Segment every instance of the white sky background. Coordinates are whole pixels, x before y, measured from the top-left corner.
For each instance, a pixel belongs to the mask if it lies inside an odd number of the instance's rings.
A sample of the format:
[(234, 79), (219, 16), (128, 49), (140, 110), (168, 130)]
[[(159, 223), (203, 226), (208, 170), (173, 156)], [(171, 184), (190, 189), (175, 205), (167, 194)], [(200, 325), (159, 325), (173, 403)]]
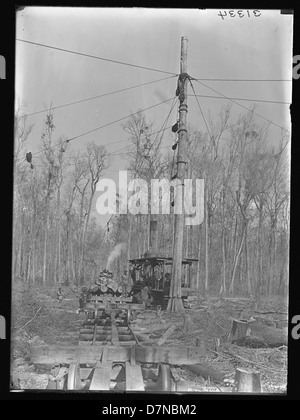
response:
[[(261, 16), (256, 18), (246, 14), (243, 18), (226, 16), (224, 20), (218, 15), (219, 10), (175, 9), (153, 9), (28, 7), (17, 13), (17, 38), (133, 64), (179, 73), (181, 35), (188, 37), (188, 74), (196, 78), (261, 79), (292, 79), (292, 15), (281, 15), (279, 10), (261, 11)], [(41, 110), (51, 103), (53, 107), (166, 77), (166, 74), (103, 61), (24, 43), (16, 41), (16, 70), (15, 99), (27, 105), (23, 110), (25, 114)], [(70, 138), (175, 96), (177, 81), (176, 77), (167, 80), (101, 98), (54, 110), (54, 143), (62, 135)], [(290, 102), (292, 82), (246, 82), (202, 81), (207, 85), (225, 95), (231, 97)], [(94, 140), (98, 144), (106, 145), (110, 153), (129, 144), (120, 122), (106, 128), (76, 139), (69, 144), (72, 149), (83, 149), (87, 142)], [(283, 127), (290, 130), (290, 118), (289, 105), (258, 102), (255, 112)], [(27, 145), (27, 151), (38, 152), (45, 113), (28, 117), (28, 122), (35, 125)], [(207, 131), (195, 99), (191, 95), (188, 99), (188, 123), (196, 129)], [(170, 110), (171, 101), (145, 112), (147, 119), (153, 121), (156, 129), (160, 129)], [(228, 101), (223, 99), (198, 98), (206, 118), (209, 111), (214, 118)], [(106, 177), (116, 178), (118, 169), (125, 169), (127, 162), (116, 155)], [(215, 92), (193, 81), (196, 94), (218, 96)], [(280, 128), (270, 124), (270, 138), (276, 145), (281, 136)], [(164, 135), (163, 146), (172, 145), (174, 136), (169, 129)], [(246, 110), (233, 103), (232, 112), (232, 121)], [(176, 106), (169, 120), (168, 126), (176, 123)], [(250, 109), (254, 102), (238, 101), (244, 106)], [(256, 123), (267, 124), (265, 120), (255, 116)], [(34, 163), (38, 162), (38, 155), (33, 157)]]

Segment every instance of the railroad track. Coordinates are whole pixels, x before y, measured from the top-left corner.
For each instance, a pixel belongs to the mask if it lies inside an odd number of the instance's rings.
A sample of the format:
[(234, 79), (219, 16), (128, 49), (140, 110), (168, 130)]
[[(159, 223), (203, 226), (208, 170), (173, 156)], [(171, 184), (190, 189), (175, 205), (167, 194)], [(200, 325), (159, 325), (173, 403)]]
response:
[(129, 301), (103, 300), (97, 298), (87, 303), (86, 308), (87, 316), (80, 329), (78, 345), (67, 346), (63, 345), (59, 346), (36, 345), (30, 346), (32, 363), (38, 368), (50, 370), (52, 377), (48, 384), (48, 389), (59, 390), (80, 391), (84, 390), (95, 391), (116, 391), (120, 390), (133, 391), (171, 391), (174, 384), (171, 379), (170, 366), (194, 364), (198, 362), (202, 351), (200, 347), (177, 348), (158, 346), (147, 346), (139, 342), (130, 325), (133, 310), (144, 310), (143, 305), (133, 304)]
[(88, 318), (83, 325), (80, 331), (79, 340), (79, 344), (86, 345), (113, 345), (117, 346), (122, 345), (135, 345), (138, 341), (131, 329), (129, 325), (130, 319), (130, 313), (129, 308), (126, 313), (125, 311), (110, 309), (112, 310), (97, 311), (96, 315), (92, 319)]

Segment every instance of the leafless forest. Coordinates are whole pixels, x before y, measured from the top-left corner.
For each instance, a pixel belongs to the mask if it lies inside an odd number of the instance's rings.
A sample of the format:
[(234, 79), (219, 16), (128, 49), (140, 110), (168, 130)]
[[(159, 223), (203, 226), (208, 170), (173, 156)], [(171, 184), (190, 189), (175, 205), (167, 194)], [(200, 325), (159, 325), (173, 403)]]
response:
[[(192, 274), (192, 285), (202, 295), (263, 297), (286, 296), (288, 281), (289, 227), (289, 175), (288, 134), (282, 130), (280, 142), (273, 142), (268, 133), (268, 124), (263, 124), (256, 118), (254, 110), (233, 118), (230, 105), (226, 105), (219, 115), (211, 116), (208, 123), (210, 135), (188, 126), (187, 147), (187, 169), (186, 178), (202, 178), (205, 183), (205, 207), (203, 224), (196, 226), (185, 226), (183, 243), (184, 257), (198, 258), (198, 262)], [(40, 134), (40, 152), (26, 160), (27, 144), (32, 134), (33, 126), (20, 107), (15, 117), (13, 252), (13, 281), (19, 279), (30, 288), (34, 286), (89, 285), (105, 265), (110, 252), (119, 242), (125, 245), (113, 263), (113, 272), (120, 276), (129, 258), (137, 258), (148, 249), (150, 215), (112, 215), (104, 227), (96, 221), (95, 214), (96, 185), (99, 179), (109, 176), (109, 168), (114, 154), (109, 154), (104, 146), (99, 146), (94, 142), (75, 154), (72, 150), (68, 136), (57, 138), (55, 127), (55, 112), (50, 109), (45, 113), (44, 129)], [(154, 178), (172, 178), (176, 172), (175, 157), (176, 151), (161, 146), (164, 132), (171, 127), (158, 127), (155, 121), (148, 121), (143, 112), (137, 112), (122, 125), (125, 134), (130, 142), (129, 146), (123, 147), (119, 153), (128, 163), (127, 168), (132, 178), (141, 178), (149, 181)], [(159, 236), (158, 251), (160, 255), (172, 255), (173, 237), (173, 216), (171, 207), (170, 215), (158, 215)]]

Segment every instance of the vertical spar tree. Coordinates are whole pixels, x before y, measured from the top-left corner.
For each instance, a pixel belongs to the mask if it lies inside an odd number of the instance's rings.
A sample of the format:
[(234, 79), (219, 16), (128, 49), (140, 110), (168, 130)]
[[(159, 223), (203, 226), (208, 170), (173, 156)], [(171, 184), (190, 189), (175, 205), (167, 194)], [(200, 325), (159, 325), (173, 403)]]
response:
[(182, 195), (178, 190), (176, 195), (175, 193), (175, 200), (181, 200), (181, 212), (175, 213), (174, 222), (173, 262), (172, 267), (172, 275), (170, 289), (170, 294), (167, 311), (174, 312), (184, 312), (181, 290), (182, 264), (182, 251), (184, 227), (184, 210), (183, 206), (184, 192), (184, 181), (186, 166), (186, 151), (187, 131), (186, 126), (187, 104), (187, 84), (188, 80), (187, 67), (187, 49), (188, 39), (185, 37), (181, 37), (181, 50), (180, 73), (178, 81), (178, 85), (176, 93), (179, 98), (180, 103), (179, 110), (178, 148), (177, 161), (177, 178), (179, 181), (176, 188), (181, 188)]

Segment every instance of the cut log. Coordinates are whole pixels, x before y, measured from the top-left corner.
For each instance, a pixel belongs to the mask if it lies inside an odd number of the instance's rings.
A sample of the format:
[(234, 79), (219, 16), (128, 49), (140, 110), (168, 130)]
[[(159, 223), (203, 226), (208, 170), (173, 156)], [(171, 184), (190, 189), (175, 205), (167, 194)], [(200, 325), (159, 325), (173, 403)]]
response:
[(233, 320), (231, 335), (231, 341), (236, 343), (237, 345), (253, 347), (257, 348), (264, 347), (268, 347), (272, 348), (287, 344), (287, 334), (285, 330), (280, 329), (264, 325), (260, 325), (255, 322), (251, 321), (241, 320)]
[(276, 310), (272, 311), (261, 311), (255, 310), (254, 313), (263, 314), (277, 314), (275, 315), (280, 314), (289, 316), (288, 315), (288, 313), (287, 312), (277, 311)]
[(189, 365), (183, 366), (187, 369), (193, 373), (197, 375), (199, 375), (206, 379), (210, 378), (211, 381), (216, 382), (222, 382), (225, 377), (224, 374), (223, 374), (212, 367), (211, 364), (206, 363), (202, 362), (204, 363), (198, 364)]
[(170, 326), (174, 325), (177, 327), (182, 326), (182, 323), (177, 322), (179, 323), (173, 322), (175, 323), (166, 323), (166, 324), (149, 327), (148, 328), (137, 326), (136, 325), (132, 326), (133, 331), (137, 333), (148, 333), (146, 334), (153, 333), (158, 331), (167, 330)]
[(249, 369), (241, 368), (237, 368), (236, 372), (235, 379), (237, 383), (237, 392), (259, 393), (261, 392), (261, 390), (260, 373)]
[(236, 341), (236, 344), (241, 345), (259, 348), (262, 347), (268, 347), (270, 348), (279, 347), (283, 345), (287, 345), (287, 334), (285, 330), (277, 329), (279, 328), (270, 327), (262, 325), (252, 324), (249, 328), (247, 335), (243, 337)]
[(168, 328), (168, 329), (163, 335), (157, 342), (157, 345), (160, 346), (165, 343), (166, 340), (170, 337), (177, 327), (175, 326), (177, 325), (173, 325)]

